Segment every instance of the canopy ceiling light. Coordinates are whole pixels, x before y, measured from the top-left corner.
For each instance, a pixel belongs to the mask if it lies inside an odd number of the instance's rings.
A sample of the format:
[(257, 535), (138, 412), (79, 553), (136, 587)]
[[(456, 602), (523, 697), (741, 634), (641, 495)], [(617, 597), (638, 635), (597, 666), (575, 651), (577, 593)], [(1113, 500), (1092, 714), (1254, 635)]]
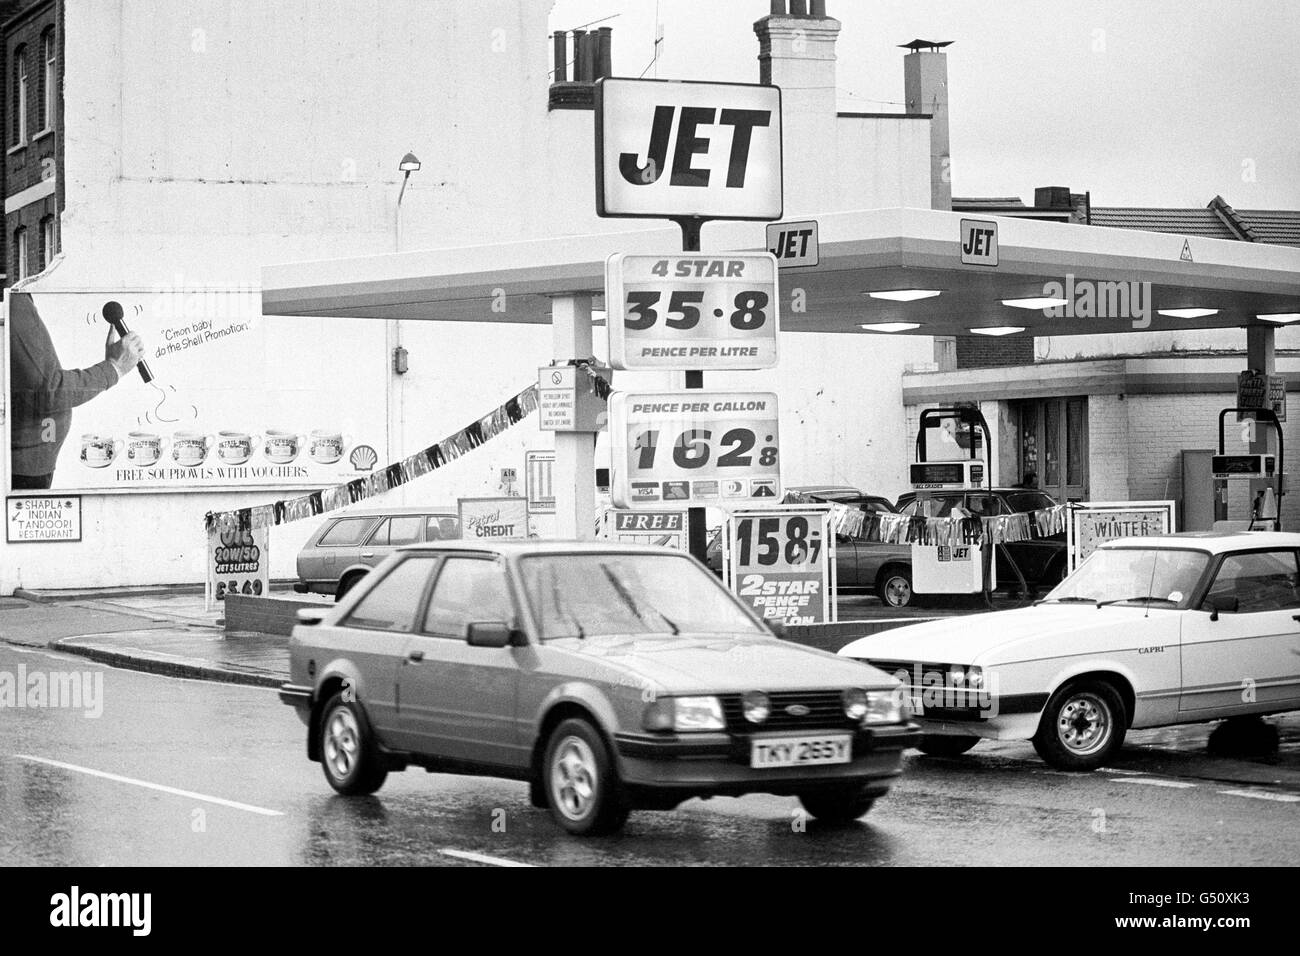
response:
[(1217, 314), (1220, 310), (1216, 309), (1198, 308), (1183, 308), (1179, 309), (1157, 310), (1158, 314), (1165, 316), (1179, 318), (1198, 318)]
[(867, 292), (865, 294), (873, 298), (895, 301), (908, 302), (938, 296), (942, 293), (938, 290), (904, 289), (900, 290)]
[(1024, 332), (1026, 327), (1006, 326), (988, 327), (971, 328), (969, 331), (974, 334), (993, 336), (1001, 336)]
[(1002, 300), (1002, 305), (1032, 310), (1044, 310), (1064, 306), (1070, 303), (1068, 299), (1056, 297), (1029, 297), (1027, 298)]
[(865, 324), (861, 324), (860, 328), (867, 331), (888, 333), (912, 330), (920, 327), (920, 323), (902, 322), (886, 322), (888, 323)]
[(1277, 313), (1273, 314), (1257, 314), (1256, 318), (1262, 320), (1281, 324), (1285, 324), (1300, 321), (1300, 313)]

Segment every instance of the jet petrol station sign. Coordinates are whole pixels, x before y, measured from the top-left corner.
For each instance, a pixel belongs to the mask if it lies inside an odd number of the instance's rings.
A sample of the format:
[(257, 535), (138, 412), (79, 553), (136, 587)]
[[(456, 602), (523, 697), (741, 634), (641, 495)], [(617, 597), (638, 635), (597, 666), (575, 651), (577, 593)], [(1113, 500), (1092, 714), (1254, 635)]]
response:
[(623, 217), (776, 220), (783, 214), (781, 91), (772, 85), (705, 83), (604, 78), (595, 86), (595, 121), (597, 212), (601, 217)]

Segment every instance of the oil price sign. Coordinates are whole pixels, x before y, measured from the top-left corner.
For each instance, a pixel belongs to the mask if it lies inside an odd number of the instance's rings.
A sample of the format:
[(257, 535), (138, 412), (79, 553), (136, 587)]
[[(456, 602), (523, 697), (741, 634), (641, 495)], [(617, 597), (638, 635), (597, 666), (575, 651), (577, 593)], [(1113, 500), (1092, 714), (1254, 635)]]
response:
[(727, 581), (732, 590), (762, 617), (788, 624), (803, 625), (832, 622), (834, 617), (832, 570), (834, 566), (831, 551), (834, 536), (829, 533), (829, 510), (801, 510), (734, 512), (729, 516), (726, 528)]
[(730, 508), (781, 501), (777, 399), (774, 393), (692, 392), (616, 393), (610, 397), (610, 420), (613, 472), (610, 497), (618, 508), (659, 509), (666, 503), (682, 507), (711, 505)]
[(767, 369), (777, 366), (778, 303), (776, 258), (771, 253), (714, 255), (699, 254), (637, 255), (618, 253), (606, 261), (606, 291), (611, 365), (617, 369)]

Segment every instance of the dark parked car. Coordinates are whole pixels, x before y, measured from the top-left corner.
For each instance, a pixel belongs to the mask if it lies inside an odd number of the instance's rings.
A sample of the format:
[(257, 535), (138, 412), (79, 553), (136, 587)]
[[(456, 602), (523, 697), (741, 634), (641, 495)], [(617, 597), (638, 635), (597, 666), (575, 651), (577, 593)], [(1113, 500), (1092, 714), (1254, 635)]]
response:
[[(904, 607), (912, 602), (910, 566), (911, 562), (911, 546), (869, 541), (836, 535), (836, 567), (837, 587), (841, 590), (874, 590), (885, 604), (892, 607)], [(817, 501), (844, 504), (869, 513), (892, 513), (896, 509), (886, 497), (867, 494), (851, 486), (818, 485), (793, 487), (786, 489)], [(708, 565), (717, 574), (722, 575), (721, 529), (717, 529), (710, 543), (707, 558)]]
[(832, 823), (862, 816), (901, 772), (901, 751), (918, 741), (895, 679), (869, 666), (776, 638), (755, 615), (690, 556), (660, 547), (561, 542), (459, 542), (399, 549), (333, 608), (301, 610), (290, 644), (290, 680), (279, 693), (307, 725), (307, 751), (335, 790), (346, 795), (374, 793), (390, 772), (412, 765), (434, 772), (464, 773), (527, 780), (534, 805), (548, 808), (558, 824), (577, 835), (616, 830), (633, 808), (668, 810), (690, 797), (760, 792), (797, 796), (809, 814)]
[(296, 562), (299, 579), (294, 588), (295, 592), (332, 595), (340, 599), (373, 568), (400, 546), (419, 543), (457, 539), (462, 537), (457, 509), (449, 506), (432, 506), (360, 510), (342, 513), (325, 521), (300, 552)]
[[(995, 549), (997, 582), (999, 588), (1018, 588), (1019, 580), (1008, 559), (1008, 554), (1023, 575), (1028, 586), (1035, 589), (1051, 589), (1065, 577), (1068, 569), (1066, 539), (1064, 533), (1006, 544)], [(1050, 495), (1034, 489), (1003, 488), (999, 489), (949, 490), (932, 492), (926, 517), (949, 517), (956, 506), (960, 505), (975, 516), (982, 517), (1038, 511), (1054, 507), (1058, 504)], [(919, 514), (917, 492), (909, 492), (899, 498), (897, 510), (908, 516)]]

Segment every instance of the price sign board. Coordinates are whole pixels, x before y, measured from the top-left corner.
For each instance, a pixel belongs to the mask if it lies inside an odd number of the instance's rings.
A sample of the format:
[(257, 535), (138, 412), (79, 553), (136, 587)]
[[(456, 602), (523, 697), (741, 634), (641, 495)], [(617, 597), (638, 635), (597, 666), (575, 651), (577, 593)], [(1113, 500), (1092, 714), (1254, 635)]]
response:
[(776, 259), (771, 253), (711, 255), (697, 253), (656, 255), (619, 254), (611, 255), (606, 262), (606, 298), (610, 347), (610, 364), (617, 369), (765, 369), (777, 366), (778, 301)]
[(796, 509), (733, 512), (727, 520), (724, 556), (728, 584), (739, 597), (765, 619), (798, 625), (829, 623), (835, 621), (833, 535), (829, 527), (830, 508), (815, 509), (802, 506)]
[(611, 496), (615, 507), (637, 509), (710, 505), (729, 509), (780, 502), (781, 494), (777, 398), (773, 393), (687, 391), (656, 393), (614, 393), (610, 399), (610, 429), (613, 470)]
[(595, 151), (597, 213), (603, 217), (627, 217), (780, 220), (783, 207), (781, 92), (775, 85), (732, 84), (605, 78), (595, 84)]
[(242, 529), (234, 528), (224, 530), (214, 527), (208, 534), (207, 563), (207, 603), (224, 600), (229, 594), (260, 596), (269, 593), (270, 578), (269, 541), (269, 528)]

